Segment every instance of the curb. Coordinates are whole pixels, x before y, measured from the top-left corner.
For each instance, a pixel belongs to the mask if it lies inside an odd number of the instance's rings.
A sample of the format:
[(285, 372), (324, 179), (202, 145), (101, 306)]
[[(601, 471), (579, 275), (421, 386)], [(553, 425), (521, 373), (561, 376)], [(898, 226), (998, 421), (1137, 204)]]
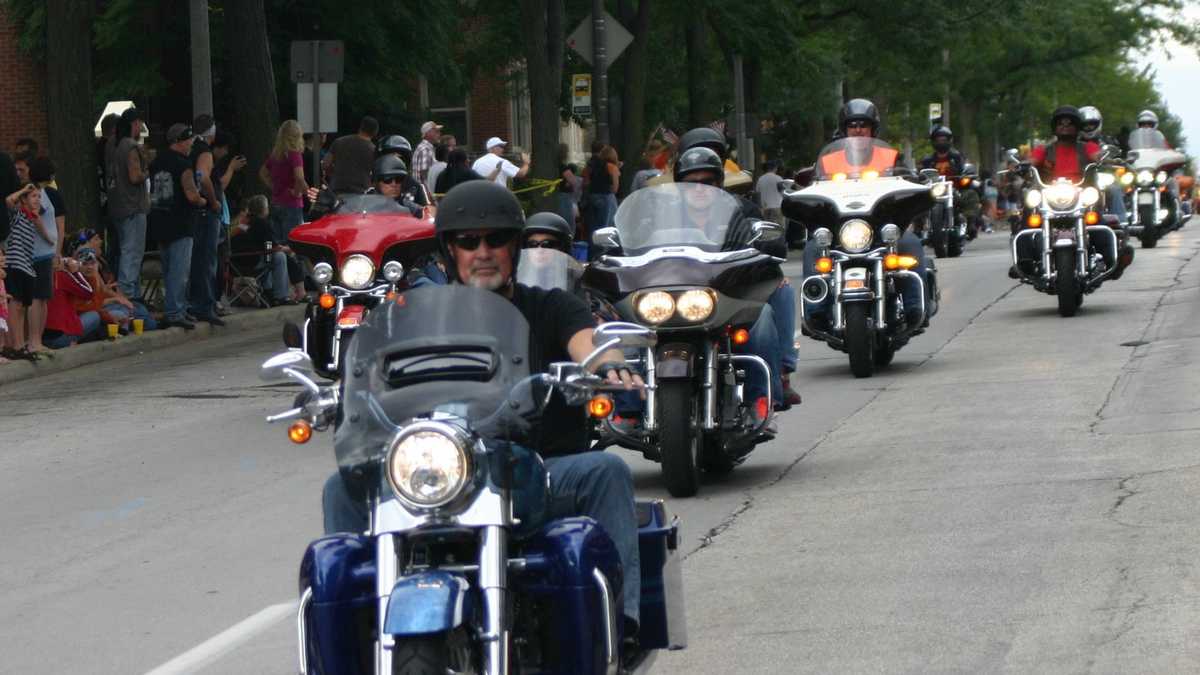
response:
[(297, 305), (253, 310), (237, 311), (221, 318), (226, 322), (226, 327), (215, 327), (203, 322), (197, 322), (195, 329), (190, 331), (177, 327), (147, 332), (140, 336), (130, 334), (112, 342), (106, 341), (90, 342), (54, 351), (52, 356), (35, 362), (15, 361), (0, 366), (0, 388), (15, 382), (60, 372), (91, 364), (193, 342), (280, 326), (288, 319), (300, 323), (303, 319), (304, 305)]

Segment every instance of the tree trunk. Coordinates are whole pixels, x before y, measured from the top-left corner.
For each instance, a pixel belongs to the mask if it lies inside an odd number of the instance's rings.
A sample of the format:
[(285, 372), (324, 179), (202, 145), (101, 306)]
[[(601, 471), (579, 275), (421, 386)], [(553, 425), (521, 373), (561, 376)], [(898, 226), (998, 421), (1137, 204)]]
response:
[(685, 37), (687, 61), (687, 73), (689, 128), (704, 126), (713, 120), (707, 120), (707, 80), (711, 76), (705, 67), (707, 62), (706, 56), (707, 28), (702, 11), (696, 10), (687, 15), (685, 29)]
[(98, 182), (95, 161), (95, 140), (92, 131), (97, 114), (92, 108), (92, 68), (91, 59), (93, 3), (70, 0), (48, 0), (46, 7), (47, 41), (46, 77), (45, 81), (50, 154), (55, 160), (57, 172), (56, 178), (70, 215), (68, 219), (69, 232), (98, 224)]
[(632, 5), (633, 0), (621, 0), (618, 4), (619, 15), (623, 24), (633, 34), (634, 39), (624, 53), (624, 73), (622, 95), (622, 109), (623, 113), (621, 155), (627, 168), (622, 172), (622, 193), (626, 193), (639, 165), (646, 141), (645, 97), (647, 54), (649, 32), (651, 0), (638, 0), (636, 11)]
[(955, 132), (958, 149), (962, 152), (967, 159), (973, 163), (978, 162), (981, 155), (980, 148), (980, 141), (977, 126), (977, 119), (980, 106), (977, 102), (960, 99), (953, 102), (957, 103), (956, 124)]
[(521, 0), (522, 25), (526, 27), (525, 52), (531, 111), (532, 156), (531, 175), (538, 178), (553, 179), (558, 177), (559, 151), (561, 123), (560, 108), (565, 42), (565, 12), (563, 0)]
[(230, 93), (236, 103), (233, 125), (238, 131), (240, 150), (249, 163), (242, 173), (252, 178), (244, 178), (242, 194), (266, 193), (267, 187), (254, 178), (272, 148), (280, 117), (268, 39), (264, 0), (237, 0), (225, 2), (227, 61), (229, 65)]

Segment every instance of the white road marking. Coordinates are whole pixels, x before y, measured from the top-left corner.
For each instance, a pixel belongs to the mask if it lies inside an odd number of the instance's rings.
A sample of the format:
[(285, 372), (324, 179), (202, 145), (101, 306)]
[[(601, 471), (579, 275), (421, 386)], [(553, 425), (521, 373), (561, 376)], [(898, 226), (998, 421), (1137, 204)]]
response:
[(244, 643), (284, 618), (295, 614), (297, 607), (297, 601), (292, 601), (269, 606), (186, 652), (151, 670), (145, 675), (182, 675), (186, 673), (193, 673)]

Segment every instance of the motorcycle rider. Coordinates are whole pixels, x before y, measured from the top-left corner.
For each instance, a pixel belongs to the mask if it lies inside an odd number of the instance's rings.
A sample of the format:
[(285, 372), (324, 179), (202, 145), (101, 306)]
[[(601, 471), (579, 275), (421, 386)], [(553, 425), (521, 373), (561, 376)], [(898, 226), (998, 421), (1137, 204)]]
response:
[[(1109, 147), (1114, 152), (1119, 152), (1120, 144), (1116, 139), (1103, 135), (1103, 118), (1100, 110), (1093, 106), (1085, 106), (1080, 108), (1081, 122), (1080, 137), (1086, 142), (1097, 142), (1102, 148)], [(1126, 223), (1127, 213), (1124, 201), (1124, 190), (1119, 181), (1115, 181), (1105, 191), (1105, 200), (1107, 212), (1117, 217), (1122, 224)]]
[(573, 229), (563, 217), (553, 212), (539, 212), (528, 217), (523, 233), (523, 243), (522, 248), (553, 248), (571, 256), (574, 240), (574, 234)]
[[(493, 291), (512, 301), (530, 325), (530, 372), (545, 372), (552, 362), (568, 361), (581, 362), (592, 351), (593, 317), (587, 305), (569, 292), (525, 287), (514, 282), (520, 251), (520, 236), (526, 222), (519, 202), (509, 190), (490, 181), (470, 181), (454, 187), (444, 197), (434, 225), (450, 282)], [(543, 457), (549, 475), (548, 498), (551, 518), (578, 515), (590, 516), (600, 524), (616, 545), (624, 568), (623, 601), (630, 636), (637, 628), (640, 592), (640, 564), (632, 475), (626, 463), (614, 454), (588, 450), (588, 430), (583, 409), (569, 406), (556, 393), (526, 443)], [(323, 505), (325, 532), (362, 532), (368, 528), (368, 505), (337, 472), (324, 484)], [(596, 372), (606, 377), (609, 383), (631, 389), (642, 384), (639, 377), (630, 374), (620, 350), (611, 350), (602, 357)]]
[[(877, 137), (881, 122), (877, 107), (868, 99), (852, 99), (844, 104), (839, 112), (839, 123), (838, 134), (844, 138)], [(924, 322), (937, 311), (937, 303), (929, 277), (924, 248), (919, 238), (909, 229), (905, 229), (897, 243), (897, 251), (917, 258), (919, 264), (912, 270), (919, 274), (925, 283), (925, 302), (929, 310)], [(868, 164), (855, 166), (860, 170), (870, 169), (882, 172), (902, 166), (899, 152), (893, 148), (876, 146)], [(903, 279), (898, 281), (898, 287), (903, 298), (910, 323), (919, 319), (919, 302), (915, 296), (917, 289), (913, 282)], [(829, 320), (828, 310), (833, 298), (828, 298), (819, 305), (804, 301), (803, 310), (808, 321), (822, 327), (827, 327)], [(825, 175), (833, 175), (840, 168), (849, 164), (844, 149), (835, 152), (821, 153), (820, 162)], [(819, 253), (816, 246), (806, 246), (804, 250), (804, 277), (816, 274), (816, 263)]]
[(405, 190), (404, 186), (411, 181), (406, 167), (403, 161), (395, 154), (386, 154), (379, 157), (375, 163), (372, 176), (373, 186), (368, 192), (382, 195), (393, 199), (406, 208), (415, 217), (421, 217), (423, 213), (422, 205), (417, 202), (411, 192)]
[[(405, 137), (398, 135), (390, 135), (381, 142), (376, 155), (377, 159), (391, 155), (399, 158), (405, 167), (410, 165), (413, 151), (410, 143)], [(406, 171), (401, 188), (404, 193), (411, 196), (413, 202), (422, 207), (429, 206), (432, 202), (427, 193), (424, 186)]]
[[(790, 374), (795, 371), (797, 357), (793, 338), (795, 331), (795, 291), (785, 278), (769, 298), (763, 313), (751, 329), (751, 340), (747, 347), (750, 352), (762, 358), (771, 366), (773, 399), (776, 409), (785, 410), (802, 402), (801, 396), (790, 384)], [(726, 174), (719, 154), (706, 145), (698, 144), (682, 153), (676, 161), (673, 171), (673, 181), (697, 183), (723, 188)], [(732, 194), (741, 207), (730, 226), (722, 250), (736, 250), (747, 247), (752, 223), (762, 219), (761, 207), (751, 201)], [(773, 256), (787, 259), (786, 241), (781, 237), (778, 241), (761, 243), (760, 249)], [(748, 389), (759, 395), (765, 395), (765, 383), (748, 383)], [(757, 371), (752, 371), (753, 377), (757, 379)], [(750, 400), (756, 400), (758, 396), (749, 396)]]
[(950, 128), (940, 125), (931, 130), (929, 137), (933, 147), (933, 153), (923, 158), (919, 164), (919, 168), (924, 169), (931, 168), (937, 170), (940, 176), (949, 178), (962, 175), (966, 164), (964, 156), (958, 150), (953, 147), (953, 134)]

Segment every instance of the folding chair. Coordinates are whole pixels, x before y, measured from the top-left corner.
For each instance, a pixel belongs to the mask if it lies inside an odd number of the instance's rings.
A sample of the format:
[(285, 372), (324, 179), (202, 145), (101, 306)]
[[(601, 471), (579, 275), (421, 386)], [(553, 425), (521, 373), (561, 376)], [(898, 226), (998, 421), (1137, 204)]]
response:
[(246, 307), (266, 308), (271, 306), (270, 300), (265, 293), (265, 279), (271, 272), (269, 251), (243, 253), (231, 253), (226, 263), (223, 275), (225, 294), (229, 299), (230, 304)]
[(140, 275), (142, 287), (142, 302), (149, 308), (162, 308), (164, 291), (163, 284), (163, 267), (160, 251), (154, 250), (145, 252)]

